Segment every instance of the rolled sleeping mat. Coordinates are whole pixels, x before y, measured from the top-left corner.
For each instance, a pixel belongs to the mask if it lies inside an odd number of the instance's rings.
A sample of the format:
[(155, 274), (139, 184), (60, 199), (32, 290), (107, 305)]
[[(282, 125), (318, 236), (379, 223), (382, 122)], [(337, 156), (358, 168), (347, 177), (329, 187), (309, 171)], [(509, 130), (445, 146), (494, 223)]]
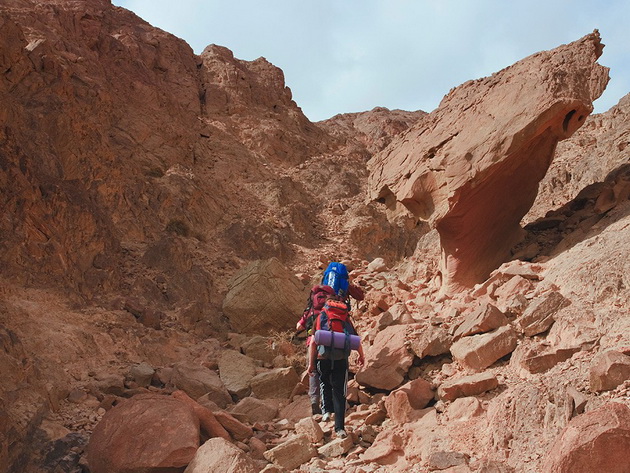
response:
[(347, 335), (341, 332), (336, 332), (325, 330), (316, 330), (314, 337), (315, 343), (318, 345), (331, 346), (342, 349), (345, 347), (346, 337), (349, 337), (350, 345), (351, 350), (357, 350), (360, 343), (360, 337), (356, 335)]

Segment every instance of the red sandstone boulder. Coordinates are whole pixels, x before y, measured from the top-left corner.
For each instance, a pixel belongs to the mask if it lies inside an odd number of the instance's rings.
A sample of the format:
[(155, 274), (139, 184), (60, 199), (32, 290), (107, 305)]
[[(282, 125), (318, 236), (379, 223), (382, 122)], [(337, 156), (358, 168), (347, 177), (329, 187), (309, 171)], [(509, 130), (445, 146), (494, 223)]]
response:
[(509, 310), (512, 311), (526, 305), (526, 298), (523, 302), (524, 295), (528, 294), (532, 291), (534, 284), (530, 278), (519, 275), (513, 275), (508, 281), (497, 288), (494, 292), (493, 297), (496, 301), (497, 308), (504, 313)]
[(207, 473), (212, 472), (219, 473), (256, 473), (260, 471), (260, 467), (247, 455), (238, 447), (224, 439), (218, 438), (214, 438), (205, 442), (197, 451), (194, 457), (183, 473)]
[(477, 371), (483, 370), (504, 356), (510, 353), (516, 348), (518, 337), (515, 331), (510, 325), (506, 325), (492, 332), (464, 337), (459, 340), (452, 345), (451, 350), (454, 359), (458, 361), (465, 367), (472, 370)]
[(238, 441), (245, 441), (253, 436), (253, 429), (236, 418), (227, 412), (222, 410), (220, 410), (214, 413), (217, 420), (231, 436), (234, 439)]
[(243, 341), (242, 345), (242, 349), (245, 355), (255, 360), (262, 361), (267, 366), (271, 366), (275, 357), (280, 354), (277, 346), (273, 343), (273, 339), (269, 337), (257, 336), (252, 336)]
[(403, 452), (405, 441), (398, 432), (391, 430), (383, 430), (378, 435), (370, 447), (365, 452), (362, 457), (365, 462), (373, 462), (385, 465), (394, 463), (398, 458), (404, 454)]
[(560, 348), (547, 348), (538, 345), (528, 349), (518, 356), (516, 362), (530, 373), (541, 373), (550, 369), (559, 363), (565, 361), (573, 356), (576, 352), (580, 351), (580, 347)]
[(122, 402), (107, 412), (92, 433), (87, 450), (88, 464), (92, 473), (145, 473), (153, 471), (158, 472), (170, 468), (183, 468), (192, 460), (199, 445), (199, 421), (192, 408), (180, 401), (170, 397), (146, 394), (137, 396)]
[(438, 389), (438, 395), (440, 399), (450, 401), (463, 397), (478, 395), (496, 388), (498, 385), (498, 379), (491, 373), (480, 373), (477, 374), (447, 381), (441, 384)]
[(470, 396), (459, 397), (452, 402), (448, 407), (446, 414), (449, 420), (453, 422), (465, 422), (474, 417), (484, 413), (484, 409), (480, 401), (476, 397)]
[(504, 314), (495, 306), (491, 304), (485, 304), (467, 316), (464, 320), (456, 329), (454, 333), (454, 338), (458, 339), (462, 337), (491, 331), (505, 325), (507, 325), (508, 321)]
[(414, 323), (414, 320), (403, 303), (397, 303), (381, 314), (378, 319), (377, 324), (378, 329), (381, 330), (388, 326), (394, 325)]
[[(512, 260), (503, 264), (495, 270), (491, 272), (490, 277), (480, 284), (475, 287), (473, 294), (476, 297), (486, 294), (499, 298), (507, 296), (508, 289), (517, 290), (529, 289), (531, 286), (522, 287), (520, 279), (514, 280), (515, 277), (526, 279), (532, 281), (537, 281), (542, 278), (540, 274), (543, 268), (537, 264), (533, 264), (517, 260)], [(514, 281), (507, 288), (503, 289), (510, 281)]]
[(285, 330), (292, 329), (295, 325), (297, 315), (302, 313), (304, 306), (304, 302), (308, 297), (308, 291), (302, 283), (276, 258), (254, 262), (244, 268), (236, 274), (230, 284), (229, 290), (223, 302), (223, 310), (234, 329), (242, 333), (265, 333), (271, 330)]
[(630, 469), (630, 458), (627, 454), (630, 450), (630, 409), (626, 405), (618, 403), (609, 403), (600, 408), (575, 417), (567, 426), (548, 451), (544, 466), (542, 470), (549, 473), (590, 473), (595, 472), (618, 473), (627, 473)]
[(410, 381), (398, 389), (397, 391), (404, 392), (407, 396), (411, 407), (415, 409), (424, 409), (430, 401), (434, 399), (434, 389), (431, 383), (421, 378), (417, 378), (417, 379)]
[(264, 452), (264, 457), (271, 462), (289, 470), (295, 469), (318, 454), (307, 435), (297, 435), (290, 438), (281, 444), (271, 449)]
[(394, 389), (400, 385), (413, 361), (413, 354), (408, 349), (406, 343), (406, 336), (409, 329), (407, 325), (396, 325), (385, 328), (377, 334), (373, 344), (366, 352), (366, 363), (362, 370), (358, 372), (355, 378), (359, 384), (380, 389)]
[(421, 359), (427, 356), (436, 356), (448, 353), (453, 342), (453, 336), (449, 333), (447, 329), (442, 326), (422, 325), (419, 328), (416, 323), (414, 331), (409, 334), (409, 345), (412, 352)]
[(302, 434), (307, 436), (313, 443), (317, 443), (321, 441), (324, 437), (324, 433), (322, 429), (319, 424), (313, 417), (309, 416), (302, 419), (296, 424), (295, 428), (298, 435)]
[(590, 370), (590, 389), (595, 392), (611, 390), (630, 378), (630, 356), (624, 354), (614, 350), (609, 350), (597, 355), (593, 361)]
[(288, 399), (296, 386), (300, 381), (299, 377), (292, 367), (286, 368), (279, 368), (260, 373), (251, 379), (251, 387), (253, 395), (259, 399), (283, 398)]
[(406, 384), (390, 393), (385, 399), (385, 405), (389, 418), (395, 423), (404, 423), (411, 422), (420, 418), (422, 414), (420, 410), (426, 407), (429, 402), (434, 399), (434, 392), (430, 383), (421, 377)]
[(172, 395), (174, 398), (188, 405), (193, 411), (199, 420), (201, 429), (210, 437), (220, 437), (231, 440), (230, 434), (224, 427), (222, 422), (216, 417), (221, 411), (214, 412), (198, 403), (191, 398), (184, 392), (180, 390), (181, 391), (175, 391)]
[[(385, 466), (384, 471), (400, 472), (413, 471), (418, 464), (427, 460), (432, 453), (440, 450), (447, 445), (443, 440), (445, 433), (438, 421), (436, 409), (432, 408), (423, 409), (423, 416), (417, 421), (401, 425), (394, 429), (385, 429), (380, 432), (372, 444), (361, 457), (365, 461), (374, 462)], [(420, 471), (425, 470), (420, 467)]]
[(277, 416), (282, 419), (286, 419), (293, 422), (297, 422), (302, 419), (311, 415), (311, 405), (309, 396), (305, 395), (299, 395), (293, 397), (291, 402), (287, 405), (281, 408)]
[(255, 360), (234, 350), (227, 350), (222, 353), (219, 359), (219, 375), (229, 393), (233, 394), (242, 399), (251, 392), (250, 383), (251, 379), (256, 375), (256, 364)]
[(318, 454), (325, 458), (330, 458), (339, 457), (347, 453), (354, 445), (352, 435), (344, 438), (337, 438), (318, 448)]
[(222, 381), (217, 373), (197, 363), (187, 362), (179, 362), (173, 368), (171, 382), (178, 388), (182, 390), (192, 398), (197, 399), (205, 395), (222, 408), (225, 408), (232, 400), (230, 395)]
[(547, 331), (555, 321), (554, 317), (557, 312), (571, 303), (563, 295), (555, 291), (537, 299), (529, 305), (521, 316), (517, 319), (517, 323), (526, 336), (533, 336)]
[(273, 400), (261, 400), (251, 396), (243, 399), (235, 406), (231, 410), (232, 414), (245, 418), (248, 422), (252, 424), (256, 422), (267, 422), (272, 420), (278, 413), (278, 408), (277, 401)]

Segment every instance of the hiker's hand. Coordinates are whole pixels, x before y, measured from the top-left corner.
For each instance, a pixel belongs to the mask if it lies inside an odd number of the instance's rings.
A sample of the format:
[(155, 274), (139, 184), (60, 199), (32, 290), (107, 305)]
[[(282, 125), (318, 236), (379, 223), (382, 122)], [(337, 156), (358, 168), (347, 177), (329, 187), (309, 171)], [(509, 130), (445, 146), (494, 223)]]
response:
[(365, 361), (364, 356), (363, 354), (359, 354), (359, 356), (357, 362), (359, 366), (363, 366)]
[(312, 375), (314, 373), (315, 369), (315, 368), (314, 364), (311, 363), (310, 362), (307, 370), (309, 375)]
[(305, 328), (299, 321), (296, 325), (296, 329), (298, 332), (304, 330)]

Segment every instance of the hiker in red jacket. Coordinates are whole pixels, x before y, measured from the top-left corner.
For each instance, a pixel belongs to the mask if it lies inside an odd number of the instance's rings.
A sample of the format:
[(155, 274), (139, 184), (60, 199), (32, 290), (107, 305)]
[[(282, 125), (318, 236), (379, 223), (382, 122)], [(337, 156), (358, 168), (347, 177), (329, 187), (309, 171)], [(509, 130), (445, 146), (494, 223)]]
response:
[[(315, 336), (311, 337), (308, 352), (309, 361), (308, 368), (309, 375), (319, 373), (322, 403), (323, 421), (329, 420), (333, 411), (335, 418), (335, 431), (338, 438), (346, 438), (345, 425), (346, 393), (348, 370), (348, 358), (351, 348), (356, 349), (359, 355), (358, 364), (363, 365), (365, 360), (362, 346), (355, 330), (349, 318), (348, 304), (339, 296), (330, 296), (315, 322)], [(324, 338), (331, 340), (330, 344), (323, 342)], [(342, 342), (338, 345), (334, 342), (335, 338)]]
[[(307, 352), (314, 332), (313, 327), (315, 320), (324, 306), (327, 298), (335, 293), (333, 289), (329, 286), (323, 285), (315, 285), (311, 290), (308, 304), (296, 326), (297, 333), (307, 330), (307, 336), (306, 340)], [(320, 382), (318, 374), (315, 370), (314, 372), (309, 372), (309, 388), (308, 392), (311, 403), (312, 415), (321, 414), (320, 399)]]
[[(329, 296), (339, 295), (345, 300), (349, 312), (350, 308), (350, 296), (358, 301), (364, 300), (364, 292), (360, 287), (350, 283), (347, 269), (343, 263), (330, 263), (323, 275), (321, 284), (313, 286), (309, 298), (306, 308), (296, 326), (297, 333), (307, 330), (307, 337), (306, 341), (307, 351), (307, 365), (309, 361), (308, 351), (313, 333), (313, 324), (320, 312)], [(309, 394), (313, 415), (321, 413), (320, 379), (317, 370), (309, 371)], [(328, 283), (332, 284), (333, 286), (326, 285)]]

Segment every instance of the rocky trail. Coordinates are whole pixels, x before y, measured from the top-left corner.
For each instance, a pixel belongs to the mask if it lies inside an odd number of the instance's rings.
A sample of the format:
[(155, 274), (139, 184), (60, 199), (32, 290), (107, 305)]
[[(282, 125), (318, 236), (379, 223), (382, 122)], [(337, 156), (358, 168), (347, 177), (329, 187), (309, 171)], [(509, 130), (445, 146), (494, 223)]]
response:
[[(0, 470), (12, 473), (341, 472), (355, 473), (436, 472), (454, 473), (627, 472), (630, 441), (630, 154), (630, 95), (606, 113), (591, 116), (592, 104), (606, 87), (609, 71), (596, 62), (604, 47), (598, 32), (531, 56), (486, 78), (470, 81), (451, 91), (433, 112), (375, 109), (311, 123), (293, 100), (282, 71), (265, 60), (239, 61), (226, 47), (211, 45), (197, 56), (186, 43), (105, 0), (8, 0), (0, 6), (0, 397)], [(311, 415), (303, 343), (293, 331), (311, 289), (330, 260), (344, 262), (367, 298), (354, 304), (352, 314), (367, 353), (364, 367), (351, 354), (345, 439), (335, 437), (333, 423)]]

